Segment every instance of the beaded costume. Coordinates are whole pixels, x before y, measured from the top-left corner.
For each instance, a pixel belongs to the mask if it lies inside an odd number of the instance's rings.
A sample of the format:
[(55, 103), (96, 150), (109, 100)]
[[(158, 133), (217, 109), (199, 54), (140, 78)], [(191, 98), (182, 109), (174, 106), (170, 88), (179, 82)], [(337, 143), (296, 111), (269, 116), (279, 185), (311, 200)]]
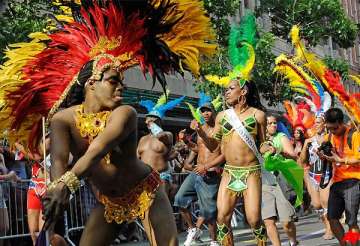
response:
[[(126, 221), (131, 221), (137, 218), (143, 219), (147, 210), (148, 210), (155, 193), (161, 182), (159, 174), (153, 170), (149, 175), (126, 194), (120, 197), (109, 197), (102, 194), (98, 191), (96, 193), (97, 199), (104, 205), (105, 209), (104, 216), (107, 222), (110, 223), (114, 221), (119, 224), (120, 224)], [(106, 123), (110, 115), (111, 111), (104, 111), (97, 113), (85, 114), (83, 105), (80, 105), (76, 111), (76, 126), (82, 137), (86, 138), (90, 144), (95, 137), (105, 129)], [(107, 164), (112, 165), (110, 161), (110, 154), (107, 154), (104, 158)]]

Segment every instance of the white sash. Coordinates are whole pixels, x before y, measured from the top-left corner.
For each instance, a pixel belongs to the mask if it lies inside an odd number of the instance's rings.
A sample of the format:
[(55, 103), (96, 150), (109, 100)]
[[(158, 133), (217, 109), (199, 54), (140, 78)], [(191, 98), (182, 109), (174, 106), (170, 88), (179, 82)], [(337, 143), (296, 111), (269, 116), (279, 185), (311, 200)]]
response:
[[(231, 108), (225, 111), (225, 112), (228, 122), (238, 134), (241, 138), (248, 146), (253, 152), (257, 158), (260, 164), (263, 165), (264, 161), (264, 159), (258, 150), (256, 146), (254, 138), (253, 138), (243, 125), (239, 118), (236, 114), (233, 108)], [(277, 183), (274, 175), (263, 168), (261, 168), (262, 176), (262, 183), (264, 184), (273, 185)]]
[(260, 164), (264, 164), (264, 160), (262, 156), (259, 152), (256, 146), (254, 138), (253, 138), (243, 125), (242, 123), (236, 114), (233, 108), (231, 108), (225, 111), (225, 112), (228, 122), (238, 134), (241, 138), (248, 146), (253, 152), (257, 158)]

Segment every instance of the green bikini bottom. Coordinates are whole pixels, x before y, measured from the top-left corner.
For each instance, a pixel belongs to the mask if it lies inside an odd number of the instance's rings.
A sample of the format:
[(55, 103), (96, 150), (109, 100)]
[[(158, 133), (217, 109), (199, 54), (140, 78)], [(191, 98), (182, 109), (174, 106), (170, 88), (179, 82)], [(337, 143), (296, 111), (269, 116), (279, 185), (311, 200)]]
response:
[(230, 165), (226, 164), (224, 167), (224, 172), (227, 172), (230, 176), (230, 180), (227, 186), (227, 188), (233, 191), (238, 195), (240, 195), (243, 191), (247, 189), (247, 179), (251, 174), (256, 173), (260, 175), (261, 173), (261, 166), (260, 164), (251, 166), (243, 167)]

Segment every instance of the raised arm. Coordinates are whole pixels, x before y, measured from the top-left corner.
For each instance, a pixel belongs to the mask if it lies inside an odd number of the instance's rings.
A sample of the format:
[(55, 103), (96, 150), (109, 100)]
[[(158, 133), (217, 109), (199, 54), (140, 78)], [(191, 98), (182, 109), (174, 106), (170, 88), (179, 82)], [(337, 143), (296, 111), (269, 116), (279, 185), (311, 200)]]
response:
[(122, 142), (136, 129), (137, 125), (137, 118), (136, 111), (132, 107), (128, 106), (121, 106), (114, 110), (111, 114), (104, 131), (99, 134), (91, 143), (88, 148), (86, 152), (75, 164), (71, 171), (79, 178), (87, 176), (92, 166), (98, 164), (108, 153)]
[(298, 157), (291, 142), (286, 136), (282, 136), (281, 138), (281, 142), (283, 147), (282, 155), (283, 153), (284, 157), (292, 159), (296, 161)]
[(299, 157), (297, 161), (299, 165), (302, 165), (300, 166), (305, 167), (308, 162), (309, 157), (308, 148), (310, 141), (310, 139), (306, 139), (303, 146), (302, 150)]
[(207, 135), (205, 131), (203, 130), (202, 126), (195, 121), (192, 121), (191, 128), (195, 130), (198, 134), (198, 136), (202, 138), (204, 142), (206, 147), (212, 152), (214, 152), (218, 147), (221, 140), (222, 134), (220, 121), (223, 118), (224, 112), (220, 112), (217, 116), (215, 120), (215, 125), (213, 133), (211, 136)]
[(170, 152), (171, 149), (173, 144), (173, 134), (171, 132), (165, 131), (163, 132), (162, 132), (156, 135), (156, 138), (161, 142), (168, 148), (169, 152)]

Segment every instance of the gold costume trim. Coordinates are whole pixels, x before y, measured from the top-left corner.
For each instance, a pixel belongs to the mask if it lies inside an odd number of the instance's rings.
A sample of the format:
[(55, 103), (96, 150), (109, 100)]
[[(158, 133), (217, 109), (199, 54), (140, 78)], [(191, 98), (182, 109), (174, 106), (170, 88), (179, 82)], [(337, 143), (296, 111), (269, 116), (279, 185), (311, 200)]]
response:
[(138, 218), (144, 219), (146, 213), (151, 205), (154, 198), (154, 193), (158, 188), (162, 181), (161, 181), (159, 173), (154, 170), (135, 187), (124, 195), (120, 197), (115, 197), (115, 198), (106, 196), (100, 193), (98, 195), (98, 199), (105, 207), (105, 211), (104, 216), (106, 221), (110, 223), (114, 221), (118, 224), (128, 221), (132, 221)]

